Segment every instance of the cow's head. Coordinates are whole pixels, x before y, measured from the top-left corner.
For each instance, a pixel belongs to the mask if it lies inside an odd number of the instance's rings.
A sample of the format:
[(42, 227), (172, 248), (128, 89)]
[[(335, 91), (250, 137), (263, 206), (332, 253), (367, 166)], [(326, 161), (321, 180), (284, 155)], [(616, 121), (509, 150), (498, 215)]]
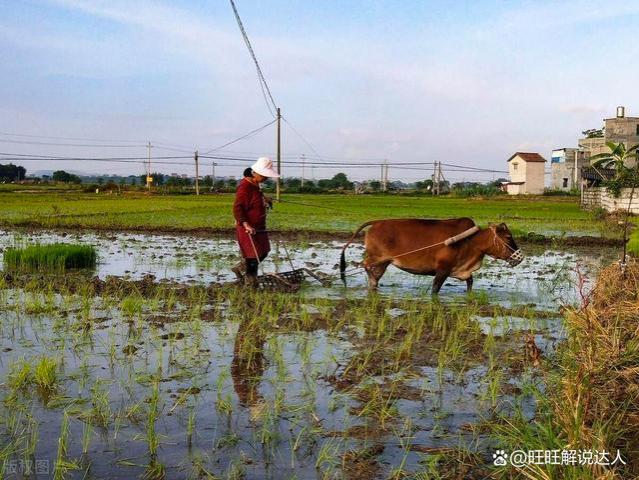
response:
[(523, 259), (523, 255), (521, 251), (517, 246), (511, 233), (505, 223), (503, 223), (496, 225), (490, 225), (489, 229), (492, 233), (489, 246), (486, 252), (489, 255), (506, 261), (513, 267), (519, 264)]

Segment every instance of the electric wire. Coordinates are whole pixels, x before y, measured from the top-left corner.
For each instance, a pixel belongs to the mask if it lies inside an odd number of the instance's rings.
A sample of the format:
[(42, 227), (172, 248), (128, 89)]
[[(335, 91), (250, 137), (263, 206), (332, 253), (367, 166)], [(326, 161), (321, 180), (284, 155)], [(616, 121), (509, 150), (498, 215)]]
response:
[(222, 145), (211, 149), (203, 153), (202, 155), (206, 155), (210, 153), (224, 148), (240, 141), (246, 139), (259, 133), (277, 121), (278, 120), (274, 119), (266, 124), (251, 131), (244, 135)]
[(257, 58), (243, 24), (236, 6), (233, 0), (229, 0), (232, 8), (239, 28), (245, 43), (256, 67), (259, 83), (268, 109), (272, 116), (275, 116), (274, 110), (277, 111), (277, 106), (274, 100), (267, 82), (264, 76)]

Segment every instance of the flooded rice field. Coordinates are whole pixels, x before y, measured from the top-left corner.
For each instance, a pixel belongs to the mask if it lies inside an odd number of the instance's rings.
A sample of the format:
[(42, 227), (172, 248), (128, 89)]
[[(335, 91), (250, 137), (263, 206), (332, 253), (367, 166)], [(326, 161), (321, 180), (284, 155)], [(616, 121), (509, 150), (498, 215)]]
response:
[[(297, 294), (248, 290), (233, 285), (230, 267), (239, 259), (232, 239), (129, 234), (2, 233), (0, 244), (65, 242), (93, 244), (99, 251), (97, 270), (59, 275), (3, 276), (0, 321), (0, 470), (3, 478), (212, 478), (484, 478), (490, 471), (495, 439), (490, 426), (510, 415), (534, 416), (537, 395), (544, 394), (540, 361), (553, 355), (565, 334), (559, 308), (579, 302), (600, 266), (611, 259), (609, 250), (581, 249), (564, 250), (522, 246), (528, 257), (516, 269), (488, 258), (476, 277), (473, 294), (465, 295), (465, 283), (449, 279), (436, 302), (430, 300), (431, 277), (415, 277), (391, 267), (382, 280), (379, 294), (367, 294), (364, 274), (349, 276), (347, 289), (336, 278), (341, 243), (328, 241), (288, 241), (287, 249), (294, 267), (308, 267), (336, 280), (329, 288), (310, 279)], [(286, 250), (275, 240), (266, 271), (291, 270)], [(348, 249), (349, 269), (362, 259), (361, 245)]]

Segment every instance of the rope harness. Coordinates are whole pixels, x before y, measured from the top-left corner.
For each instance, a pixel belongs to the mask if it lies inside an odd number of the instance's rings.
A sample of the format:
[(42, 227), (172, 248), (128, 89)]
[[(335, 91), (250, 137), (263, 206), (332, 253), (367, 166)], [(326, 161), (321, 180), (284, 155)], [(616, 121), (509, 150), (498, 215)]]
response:
[(494, 232), (493, 244), (497, 246), (497, 241), (501, 242), (504, 246), (512, 252), (510, 256), (504, 260), (512, 267), (516, 266), (523, 261), (524, 256), (520, 249), (514, 249), (509, 245)]

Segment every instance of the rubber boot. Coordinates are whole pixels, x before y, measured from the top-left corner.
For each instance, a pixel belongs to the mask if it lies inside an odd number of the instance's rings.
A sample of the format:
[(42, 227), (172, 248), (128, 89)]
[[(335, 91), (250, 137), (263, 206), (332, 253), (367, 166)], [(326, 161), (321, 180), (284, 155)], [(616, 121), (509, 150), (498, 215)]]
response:
[(246, 263), (244, 259), (241, 259), (236, 265), (232, 267), (232, 271), (236, 276), (238, 280), (243, 280), (245, 276), (246, 272)]
[(258, 286), (258, 280), (257, 276), (253, 275), (246, 275), (244, 278), (244, 285), (248, 287), (256, 289)]

